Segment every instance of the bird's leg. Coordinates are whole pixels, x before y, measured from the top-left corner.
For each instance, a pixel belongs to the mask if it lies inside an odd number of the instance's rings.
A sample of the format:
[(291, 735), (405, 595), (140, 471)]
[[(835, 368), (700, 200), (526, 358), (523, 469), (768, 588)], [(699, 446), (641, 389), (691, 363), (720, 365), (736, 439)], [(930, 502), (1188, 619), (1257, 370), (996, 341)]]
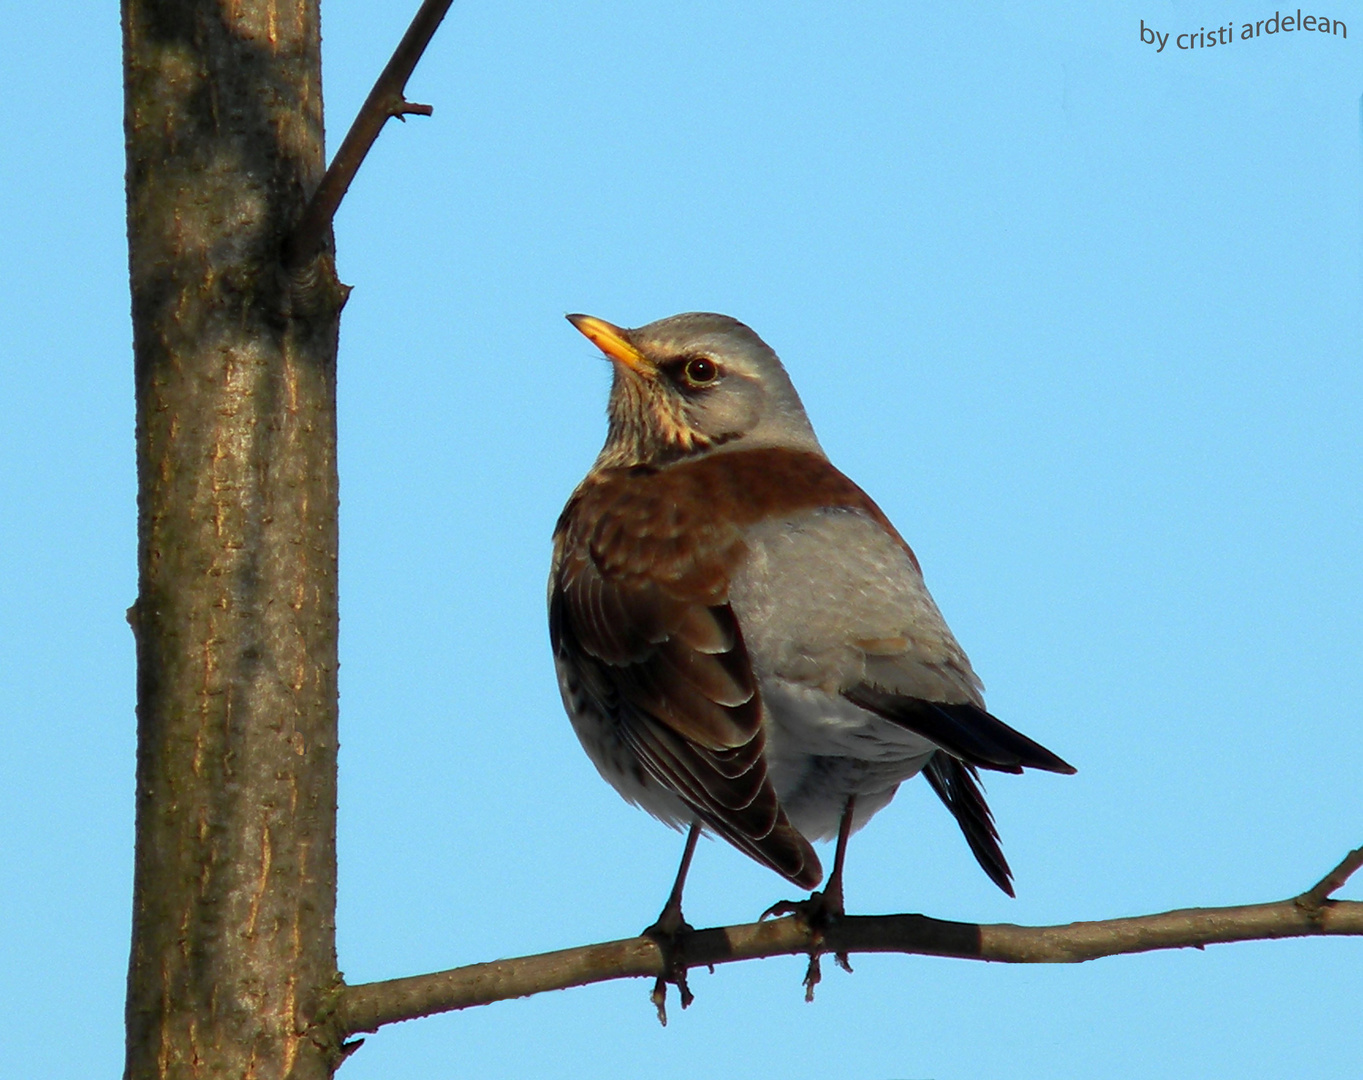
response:
[(826, 928), (831, 921), (845, 914), (843, 886), (843, 868), (852, 825), (856, 796), (848, 796), (840, 821), (833, 868), (826, 881), (824, 889), (814, 892), (804, 901), (780, 901), (770, 907), (762, 914), (761, 918), (792, 914), (801, 916), (813, 930), (819, 931)]
[[(822, 890), (814, 892), (806, 900), (797, 902), (783, 901), (773, 905), (763, 913), (762, 918), (789, 914), (793, 914), (803, 919), (813, 932), (814, 941), (804, 982), (807, 1001), (812, 1001), (815, 987), (821, 979), (820, 958), (822, 941), (828, 928), (845, 914), (843, 883), (843, 871), (847, 847), (852, 827), (856, 796), (849, 795), (840, 820), (833, 867)], [(839, 966), (850, 973), (852, 969), (846, 953), (837, 952), (834, 957)]]
[[(825, 921), (842, 917), (845, 913), (843, 885), (843, 872), (847, 847), (852, 827), (856, 796), (851, 794), (848, 799), (840, 823), (835, 852), (834, 866), (823, 890), (824, 898)], [(835, 962), (849, 973), (853, 972), (846, 952), (835, 952)], [(812, 996), (813, 984), (809, 984), (807, 993)], [(817, 954), (812, 959), (817, 965)], [(817, 971), (815, 971), (815, 982), (817, 982)]]
[(683, 949), (684, 937), (694, 929), (685, 921), (682, 912), (682, 896), (686, 879), (702, 827), (699, 822), (693, 822), (689, 831), (679, 869), (670, 895), (658, 919), (641, 933), (657, 943), (663, 955), (664, 971), (656, 980), (651, 999), (657, 1010), (660, 1023), (666, 1027), (666, 986), (669, 981), (677, 986), (683, 1010), (694, 1000), (687, 983)]
[(835, 851), (834, 865), (822, 892), (825, 919), (839, 917), (845, 914), (843, 883), (843, 873), (847, 847), (852, 827), (856, 796), (851, 794), (848, 799), (841, 817)]

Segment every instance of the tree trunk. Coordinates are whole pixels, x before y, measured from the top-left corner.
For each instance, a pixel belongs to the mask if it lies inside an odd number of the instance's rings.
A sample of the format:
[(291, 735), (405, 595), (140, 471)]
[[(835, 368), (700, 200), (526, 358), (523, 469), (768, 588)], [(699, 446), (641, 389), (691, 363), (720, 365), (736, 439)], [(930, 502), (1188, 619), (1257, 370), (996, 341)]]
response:
[(281, 247), (324, 171), (318, 0), (123, 0), (130, 263), (135, 357), (139, 499), (139, 594), (129, 614), (138, 646), (138, 733), (134, 910), (127, 1015), (127, 1078), (195, 1076), (327, 1078), (340, 1058), (326, 1011), (337, 976), (334, 933), (337, 712), (337, 481), (335, 451), (335, 383), (338, 313), (343, 298), (327, 252), (299, 277), (282, 270)]

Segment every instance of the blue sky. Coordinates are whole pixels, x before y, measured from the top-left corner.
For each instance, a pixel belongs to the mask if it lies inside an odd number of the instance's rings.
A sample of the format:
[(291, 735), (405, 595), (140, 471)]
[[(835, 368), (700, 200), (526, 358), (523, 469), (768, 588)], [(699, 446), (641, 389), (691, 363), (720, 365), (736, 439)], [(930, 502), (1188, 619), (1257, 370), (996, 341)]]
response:
[[(924, 783), (914, 781), (851, 845), (848, 906), (970, 920), (1047, 923), (1281, 898), (1308, 887), (1363, 837), (1363, 371), (1359, 356), (1363, 6), (1332, 2), (1350, 37), (1290, 32), (1191, 51), (1142, 43), (1140, 23), (1168, 34), (1273, 18), (1253, 4), (992, 5), (635, 3), (455, 5), (408, 90), (436, 113), (386, 130), (337, 219), (340, 276), (356, 287), (344, 316), (340, 370), (342, 569), (341, 968), (356, 982), (631, 935), (658, 914), (682, 841), (617, 798), (578, 749), (557, 698), (543, 613), (550, 530), (600, 445), (609, 368), (561, 317), (580, 310), (631, 326), (682, 310), (719, 310), (746, 320), (782, 354), (830, 457), (877, 499), (917, 551), (937, 600), (988, 686), (991, 710), (1075, 763), (1078, 776), (988, 777), (1018, 900), (995, 891)], [(134, 647), (123, 617), (136, 582), (131, 355), (124, 241), (119, 36), (114, 6), (0, 3), (4, 236), (0, 278), (0, 688), (7, 752), (0, 761), (0, 1005), (10, 1024), (2, 1076), (70, 1078), (121, 1071), (132, 839)], [(852, 977), (830, 968), (810, 1007), (793, 957), (694, 973), (695, 1006), (659, 1029), (643, 981), (601, 985), (399, 1026), (374, 1035), (341, 1073), (352, 1080), (393, 1076), (849, 1078), (1349, 1076), (1362, 1054), (1363, 942), (1317, 940), (1234, 945), (1053, 967), (1008, 967), (924, 958), (860, 957)], [(409, 18), (408, 5), (348, 2), (323, 10), (329, 141), (334, 146)], [(790, 888), (722, 843), (703, 844), (686, 906), (697, 925), (747, 921)]]

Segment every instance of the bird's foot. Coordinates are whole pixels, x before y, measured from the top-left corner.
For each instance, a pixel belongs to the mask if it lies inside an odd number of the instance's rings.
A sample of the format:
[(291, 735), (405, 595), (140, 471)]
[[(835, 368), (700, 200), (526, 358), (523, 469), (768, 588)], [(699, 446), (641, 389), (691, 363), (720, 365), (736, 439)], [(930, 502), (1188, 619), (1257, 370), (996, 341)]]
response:
[(793, 915), (801, 919), (812, 930), (820, 933), (827, 929), (835, 920), (844, 914), (843, 898), (840, 890), (831, 895), (827, 889), (813, 892), (808, 898), (798, 901), (779, 901), (764, 911), (760, 917), (761, 920), (788, 915)]
[[(803, 983), (807, 1002), (813, 1002), (815, 987), (822, 980), (820, 958), (824, 950), (823, 945), (828, 930), (845, 915), (843, 893), (839, 882), (832, 880), (824, 890), (813, 892), (807, 899), (800, 901), (779, 901), (763, 912), (761, 919), (793, 914), (810, 928), (812, 940), (809, 963)], [(844, 970), (851, 974), (852, 968), (846, 952), (834, 952), (835, 962)]]
[(667, 1023), (666, 1002), (668, 983), (676, 985), (682, 1008), (686, 1009), (695, 1000), (687, 981), (687, 967), (684, 956), (685, 940), (694, 929), (683, 919), (679, 904), (674, 907), (670, 902), (656, 922), (644, 930), (641, 935), (650, 938), (658, 945), (663, 957), (663, 972), (656, 980), (650, 998), (657, 1011), (659, 1022), (665, 1027)]

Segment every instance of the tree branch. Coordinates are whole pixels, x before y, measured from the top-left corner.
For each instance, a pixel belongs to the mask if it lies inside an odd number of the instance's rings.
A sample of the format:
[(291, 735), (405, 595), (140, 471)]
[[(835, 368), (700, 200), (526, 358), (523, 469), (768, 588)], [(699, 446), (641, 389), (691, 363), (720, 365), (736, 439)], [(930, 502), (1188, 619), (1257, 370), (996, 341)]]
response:
[[(917, 954), (1011, 963), (1075, 963), (1111, 955), (1239, 941), (1325, 935), (1363, 937), (1363, 902), (1328, 899), (1363, 862), (1360, 847), (1312, 889), (1297, 897), (1272, 903), (1216, 908), (1189, 908), (1151, 915), (1053, 926), (985, 925), (953, 922), (912, 914), (842, 917), (819, 935), (797, 917), (691, 932), (682, 942), (686, 965), (694, 967), (784, 955), (867, 952)], [(557, 989), (623, 978), (663, 976), (666, 962), (656, 941), (640, 937), (531, 956), (471, 965), (446, 971), (341, 988), (335, 1019), (344, 1035), (373, 1031), (385, 1024)]]
[(296, 268), (310, 259), (318, 252), (330, 228), (336, 212), (366, 156), (388, 119), (413, 114), (432, 115), (432, 106), (410, 103), (405, 98), (406, 84), (450, 6), (453, 0), (425, 0), (365, 101), (285, 247), (285, 263), (290, 268)]
[(1297, 897), (1294, 902), (1301, 909), (1312, 915), (1320, 912), (1329, 897), (1346, 883), (1350, 876), (1363, 865), (1363, 847), (1359, 847), (1350, 852), (1336, 867), (1311, 889)]

